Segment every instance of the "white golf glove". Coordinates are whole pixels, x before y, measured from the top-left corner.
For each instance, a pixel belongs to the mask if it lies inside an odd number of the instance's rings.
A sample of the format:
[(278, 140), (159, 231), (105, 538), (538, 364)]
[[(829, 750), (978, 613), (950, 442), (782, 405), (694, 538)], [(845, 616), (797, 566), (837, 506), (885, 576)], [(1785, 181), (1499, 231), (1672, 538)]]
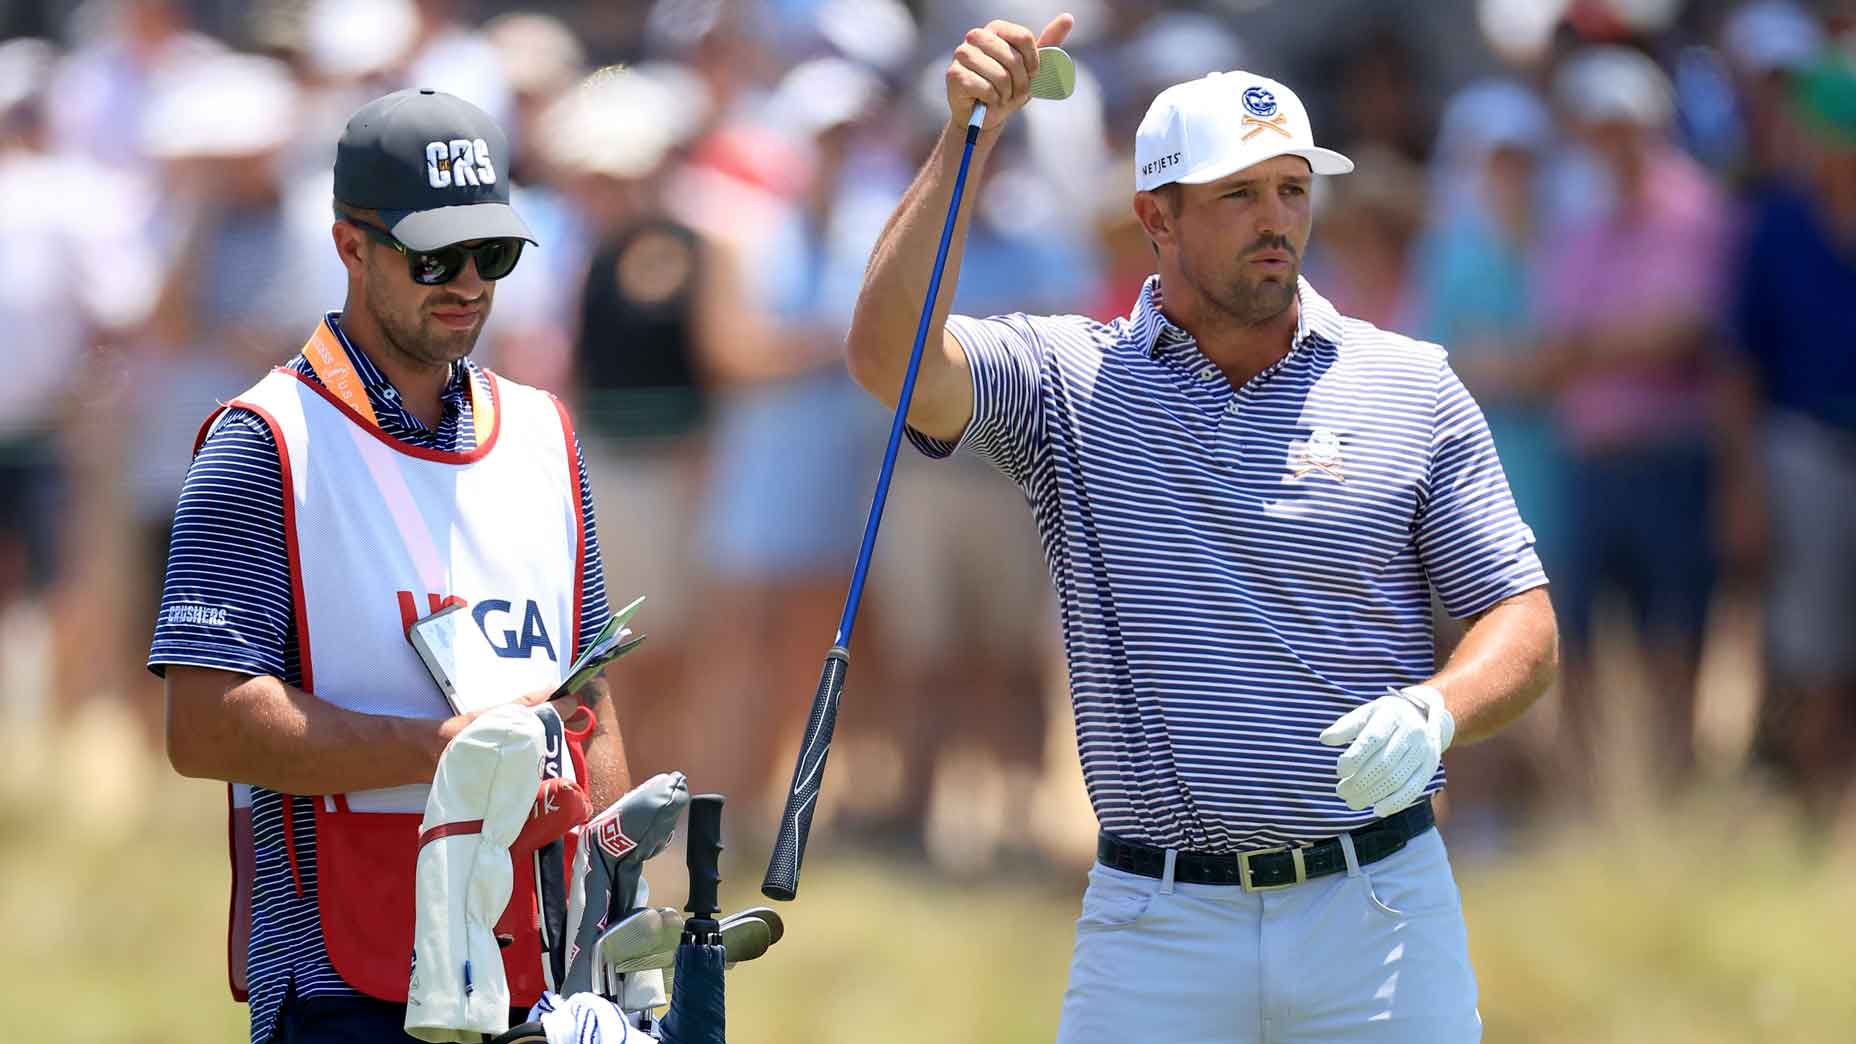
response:
[(1413, 686), (1395, 690), (1342, 716), (1320, 734), (1320, 742), (1329, 746), (1349, 745), (1336, 761), (1337, 793), (1355, 811), (1371, 806), (1376, 817), (1384, 818), (1412, 804), (1422, 795), (1454, 736), (1455, 724), (1441, 692), (1429, 686)]

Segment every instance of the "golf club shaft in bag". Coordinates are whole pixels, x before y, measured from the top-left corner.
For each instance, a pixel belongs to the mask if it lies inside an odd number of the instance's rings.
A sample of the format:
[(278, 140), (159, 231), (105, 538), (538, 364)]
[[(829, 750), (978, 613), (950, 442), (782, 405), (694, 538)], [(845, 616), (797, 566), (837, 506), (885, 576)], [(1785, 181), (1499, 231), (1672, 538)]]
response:
[(834, 644), (827, 654), (810, 713), (762, 891), (770, 899), (789, 901), (795, 898), (808, 835), (822, 783), (848, 665), (851, 634), (874, 547), (940, 287), (945, 262), (957, 220), (972, 154), (986, 113), (984, 104), (976, 104), (967, 125), (964, 145), (934, 263), (862, 541)]

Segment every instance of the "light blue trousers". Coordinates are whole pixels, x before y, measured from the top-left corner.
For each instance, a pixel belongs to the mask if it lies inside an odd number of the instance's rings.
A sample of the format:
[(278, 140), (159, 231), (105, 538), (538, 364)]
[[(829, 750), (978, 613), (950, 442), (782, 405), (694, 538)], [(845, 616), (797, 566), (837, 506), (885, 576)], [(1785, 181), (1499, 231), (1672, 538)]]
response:
[(1057, 1044), (1164, 1041), (1174, 1044), (1463, 1044), (1480, 1040), (1481, 1027), (1460, 899), (1441, 837), (1434, 829), (1411, 841), (1404, 850), (1360, 868), (1347, 842), (1349, 870), (1273, 892), (1247, 893), (1239, 887), (1165, 882), (1095, 865), (1083, 902)]

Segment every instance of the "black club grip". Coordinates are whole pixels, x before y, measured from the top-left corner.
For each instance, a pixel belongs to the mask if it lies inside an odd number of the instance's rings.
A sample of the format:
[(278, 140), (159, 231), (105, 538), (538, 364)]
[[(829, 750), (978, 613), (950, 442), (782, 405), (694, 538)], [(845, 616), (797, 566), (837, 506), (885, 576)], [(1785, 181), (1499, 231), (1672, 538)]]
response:
[(834, 646), (827, 655), (797, 761), (774, 848), (761, 892), (771, 900), (790, 901), (796, 897), (799, 873), (829, 751), (848, 665), (849, 653), (843, 646)]
[(721, 816), (725, 796), (718, 794), (703, 794), (690, 797), (688, 809), (689, 832), (686, 847), (686, 860), (689, 876), (689, 898), (685, 909), (696, 919), (712, 919), (718, 910), (719, 855), (722, 848), (721, 833)]

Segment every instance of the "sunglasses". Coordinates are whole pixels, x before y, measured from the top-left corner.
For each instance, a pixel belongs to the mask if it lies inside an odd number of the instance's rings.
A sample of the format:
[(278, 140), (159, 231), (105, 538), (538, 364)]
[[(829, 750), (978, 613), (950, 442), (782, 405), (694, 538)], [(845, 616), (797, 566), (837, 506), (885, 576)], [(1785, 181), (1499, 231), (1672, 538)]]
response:
[(416, 251), (401, 242), (386, 230), (368, 222), (345, 216), (341, 220), (361, 228), (373, 239), (400, 252), (407, 258), (410, 275), (416, 284), (431, 286), (449, 283), (461, 273), (468, 259), (474, 258), (479, 276), (486, 281), (496, 281), (506, 276), (516, 267), (525, 241), (515, 237), (486, 239), (475, 246), (453, 244), (431, 251)]

